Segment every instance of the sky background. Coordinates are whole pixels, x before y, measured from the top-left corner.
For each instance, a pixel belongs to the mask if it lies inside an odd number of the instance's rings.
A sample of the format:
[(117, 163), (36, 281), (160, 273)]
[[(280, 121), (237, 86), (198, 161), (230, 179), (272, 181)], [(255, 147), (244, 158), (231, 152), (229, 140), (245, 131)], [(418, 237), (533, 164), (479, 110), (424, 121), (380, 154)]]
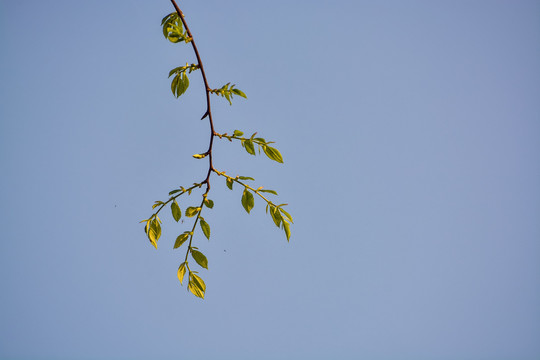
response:
[[(198, 121), (205, 110), (204, 90), (198, 73), (192, 74), (190, 90), (177, 101), (170, 92), (169, 69), (195, 60), (190, 46), (166, 42), (161, 33), (160, 20), (173, 9), (169, 1), (34, 1), (0, 1), (0, 216), (2, 227), (0, 258), (0, 359), (216, 359), (531, 360), (540, 358), (540, 1), (290, 1), (180, 1), (199, 48), (212, 88), (232, 81), (249, 96), (247, 101), (236, 97), (232, 107), (221, 97), (212, 98), (216, 131), (255, 133), (275, 142), (285, 158), (284, 164), (248, 155), (237, 143), (215, 142), (214, 164), (219, 170), (255, 177), (255, 185), (277, 190), (295, 219), (290, 244), (265, 213), (259, 200), (249, 216), (240, 205), (241, 191), (228, 191), (222, 178), (212, 177), (213, 208), (204, 215), (213, 229), (210, 242), (199, 231), (194, 242), (209, 259), (209, 271), (199, 271), (207, 285), (206, 300), (195, 298), (177, 281), (176, 272), (185, 250), (172, 250), (175, 237), (192, 225), (190, 221), (177, 225), (169, 214), (163, 216), (163, 233), (157, 251), (149, 244), (139, 220), (149, 217), (154, 200), (166, 200), (168, 191), (204, 179), (207, 163), (190, 156), (207, 150), (209, 123)], [(194, 195), (180, 201), (182, 210), (201, 201)]]

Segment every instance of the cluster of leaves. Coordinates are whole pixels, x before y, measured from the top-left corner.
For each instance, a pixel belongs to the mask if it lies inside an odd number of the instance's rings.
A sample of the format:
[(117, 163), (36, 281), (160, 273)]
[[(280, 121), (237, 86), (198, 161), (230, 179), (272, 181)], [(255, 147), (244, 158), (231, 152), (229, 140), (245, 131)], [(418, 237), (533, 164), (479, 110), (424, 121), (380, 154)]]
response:
[(232, 101), (233, 95), (237, 95), (247, 99), (247, 96), (240, 90), (236, 88), (235, 89), (235, 84), (231, 85), (228, 83), (219, 88), (220, 89), (211, 89), (210, 92), (220, 96), (225, 97), (228, 101), (230, 105), (232, 105)]
[(230, 177), (223, 172), (218, 172), (218, 175), (226, 177), (226, 186), (231, 190), (233, 190), (233, 185), (235, 182), (244, 187), (241, 199), (241, 203), (246, 212), (249, 214), (254, 206), (254, 198), (253, 194), (257, 195), (265, 201), (266, 201), (266, 213), (269, 213), (275, 225), (279, 228), (283, 229), (287, 238), (288, 242), (291, 236), (290, 229), (290, 225), (293, 221), (292, 216), (282, 208), (288, 204), (282, 204), (276, 205), (265, 197), (262, 193), (267, 193), (278, 196), (278, 194), (275, 190), (265, 189), (262, 187), (254, 188), (242, 181), (254, 181), (255, 179), (251, 177), (243, 176)]
[(177, 43), (183, 41), (187, 43), (192, 40), (184, 30), (182, 22), (177, 12), (173, 12), (163, 18), (161, 24), (163, 28), (163, 35), (169, 40), (174, 43)]
[(255, 137), (257, 133), (253, 133), (250, 138), (243, 137), (244, 133), (239, 130), (235, 130), (231, 136), (226, 133), (222, 134), (216, 134), (221, 138), (225, 138), (232, 142), (234, 138), (234, 140), (240, 140), (243, 148), (250, 154), (256, 156), (255, 145), (259, 146), (258, 147), (258, 152), (260, 155), (261, 149), (266, 154), (268, 158), (277, 162), (283, 163), (283, 158), (280, 152), (275, 148), (268, 145), (275, 142), (267, 141), (261, 137)]
[[(188, 64), (174, 68), (169, 73), (169, 78), (174, 75), (171, 85), (172, 94), (177, 98), (186, 92), (189, 85), (188, 74), (196, 70), (201, 70), (206, 87), (207, 103), (207, 109), (205, 114), (202, 118), (208, 117), (211, 128), (210, 146), (206, 153), (192, 155), (197, 159), (209, 158), (209, 168), (206, 179), (187, 188), (182, 186), (169, 192), (169, 198), (165, 201), (156, 201), (152, 207), (154, 213), (148, 218), (141, 221), (145, 224), (144, 230), (150, 242), (156, 249), (162, 232), (161, 226), (162, 222), (158, 215), (169, 204), (172, 218), (177, 222), (181, 221), (183, 215), (194, 220), (190, 230), (184, 231), (177, 236), (172, 249), (181, 248), (186, 242), (187, 246), (184, 260), (179, 266), (177, 273), (179, 281), (182, 285), (187, 273), (188, 283), (187, 287), (196, 297), (204, 298), (207, 287), (197, 271), (191, 269), (189, 261), (194, 260), (201, 268), (208, 269), (208, 259), (197, 247), (193, 246), (193, 239), (198, 225), (206, 238), (210, 241), (211, 231), (210, 225), (202, 215), (205, 208), (210, 209), (214, 208), (214, 202), (207, 197), (210, 190), (210, 177), (212, 173), (225, 177), (227, 187), (232, 191), (234, 182), (243, 187), (241, 203), (246, 212), (250, 213), (255, 204), (255, 194), (266, 202), (266, 212), (269, 213), (275, 225), (284, 230), (288, 242), (290, 238), (290, 226), (293, 222), (291, 215), (282, 208), (287, 204), (277, 205), (266, 198), (267, 194), (277, 195), (277, 191), (265, 189), (261, 187), (255, 188), (248, 185), (245, 181), (254, 181), (252, 177), (242, 176), (233, 177), (226, 175), (224, 171), (217, 171), (212, 164), (212, 146), (214, 137), (225, 138), (230, 141), (238, 140), (247, 152), (252, 155), (256, 155), (255, 146), (272, 160), (283, 164), (283, 158), (280, 152), (272, 146), (273, 142), (267, 142), (264, 138), (256, 137), (256, 132), (249, 138), (243, 137), (243, 132), (235, 130), (232, 135), (218, 133), (214, 131), (210, 106), (209, 94), (215, 94), (226, 98), (230, 104), (234, 94), (247, 99), (243, 92), (228, 83), (217, 90), (209, 88), (199, 56), (191, 34), (175, 1), (171, 0), (177, 11), (168, 15), (162, 20), (163, 34), (169, 41), (176, 43), (183, 41), (187, 43), (191, 42), (198, 60), (198, 64)], [(178, 200), (181, 195), (190, 196), (194, 190), (202, 188), (206, 184), (206, 190), (203, 194), (200, 204), (186, 207), (183, 214)]]
[(169, 73), (169, 79), (172, 75), (176, 75), (175, 76), (172, 81), (171, 86), (171, 90), (174, 96), (178, 98), (180, 96), (185, 93), (189, 85), (189, 79), (186, 73), (190, 73), (195, 70), (199, 69), (199, 65), (195, 64), (188, 65), (186, 62), (186, 66), (182, 66), (172, 69)]

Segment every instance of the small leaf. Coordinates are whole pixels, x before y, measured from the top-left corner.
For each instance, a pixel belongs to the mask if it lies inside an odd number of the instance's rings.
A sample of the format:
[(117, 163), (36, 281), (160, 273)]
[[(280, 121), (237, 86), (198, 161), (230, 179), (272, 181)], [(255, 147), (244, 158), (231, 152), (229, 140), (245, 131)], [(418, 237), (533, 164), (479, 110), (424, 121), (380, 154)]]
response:
[(171, 210), (173, 217), (176, 222), (178, 222), (181, 217), (181, 210), (176, 200), (172, 200), (174, 201), (171, 204)]
[(238, 179), (243, 180), (255, 180), (254, 178), (250, 177), (242, 176), (238, 176)]
[(243, 206), (247, 213), (250, 213), (251, 210), (254, 206), (254, 198), (251, 192), (246, 188), (243, 193), (241, 200), (241, 202)]
[(190, 233), (191, 232), (184, 232), (178, 236), (176, 240), (173, 248), (175, 249), (181, 246), (184, 242), (188, 240)]
[(239, 130), (234, 130), (233, 135), (234, 136), (238, 137), (243, 135), (243, 132)]
[(273, 220), (276, 226), (279, 227), (283, 219), (282, 218), (281, 214), (280, 214), (278, 209), (274, 206), (270, 206), (270, 213)]
[(283, 222), (283, 227), (286, 234), (287, 240), (288, 242), (290, 238), (291, 233), (290, 235), (290, 224), (288, 222), (284, 221)]
[(226, 178), (226, 183), (227, 187), (231, 190), (233, 190), (233, 180), (230, 178)]
[(276, 195), (278, 195), (278, 193), (277, 192), (273, 190), (262, 189), (258, 191), (262, 192), (269, 193)]
[(149, 233), (148, 232), (150, 225), (151, 220), (149, 218), (146, 222), (145, 227), (145, 233)]
[(245, 98), (247, 98), (247, 97), (241, 90), (237, 89), (232, 89), (231, 91), (235, 94)]
[(171, 90), (174, 96), (177, 97), (176, 92), (177, 94), (177, 88), (179, 77), (177, 74), (173, 79), (171, 83)]
[(228, 101), (231, 106), (232, 104), (231, 99), (231, 95), (230, 91), (225, 91), (223, 94)]
[(181, 283), (182, 286), (183, 284), (183, 279), (186, 272), (186, 263), (184, 262), (179, 266), (177, 274), (178, 278)]
[(203, 219), (200, 220), (200, 225), (202, 230), (204, 234), (207, 238), (208, 240), (210, 237), (210, 227), (208, 223)]
[(161, 235), (161, 227), (158, 219), (153, 219), (150, 223), (150, 225), (148, 231), (148, 237), (153, 246), (157, 249), (157, 242), (159, 239)]
[(204, 202), (205, 206), (207, 206), (209, 208), (213, 208), (214, 204), (214, 202), (210, 199), (205, 198)]
[(278, 150), (272, 147), (268, 146), (264, 146), (262, 147), (264, 152), (267, 156), (269, 158), (280, 163), (283, 163), (283, 159), (282, 156)]
[(207, 154), (194, 154), (193, 157), (197, 159), (201, 159), (207, 156)]
[(189, 86), (189, 79), (186, 73), (182, 73), (182, 77), (178, 84), (178, 88), (177, 97), (181, 96), (184, 92), (185, 93)]
[(255, 151), (253, 143), (251, 140), (245, 140), (244, 143), (245, 148), (248, 153), (252, 155), (255, 155)]
[(196, 250), (192, 250), (191, 252), (192, 256), (198, 264), (202, 267), (206, 269), (208, 269), (208, 263), (207, 259), (204, 254)]
[(181, 191), (180, 189), (176, 189), (171, 191), (170, 190), (169, 195), (172, 195)]
[(188, 217), (193, 217), (198, 214), (201, 209), (200, 207), (188, 207), (185, 212), (185, 215)]
[(169, 78), (174, 74), (178, 72), (181, 67), (177, 67), (173, 69), (169, 72), (168, 78), (169, 76)]
[(165, 204), (161, 201), (155, 201), (155, 204), (152, 205), (152, 209), (153, 209), (159, 206)]
[(279, 210), (288, 218), (291, 223), (295, 223), (294, 222), (291, 215), (286, 211), (283, 208), (279, 207)]
[(204, 281), (198, 276), (192, 272), (190, 272), (189, 276), (189, 280), (188, 289), (196, 296), (204, 299), (205, 291), (206, 287)]

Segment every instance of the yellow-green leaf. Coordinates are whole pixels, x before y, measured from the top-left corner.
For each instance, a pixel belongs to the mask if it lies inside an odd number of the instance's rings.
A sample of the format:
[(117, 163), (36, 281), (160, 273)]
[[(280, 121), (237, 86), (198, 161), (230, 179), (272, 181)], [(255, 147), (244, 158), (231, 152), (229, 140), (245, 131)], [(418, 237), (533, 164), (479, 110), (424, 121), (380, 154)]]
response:
[(245, 210), (249, 213), (254, 206), (254, 198), (251, 192), (246, 188), (243, 193), (241, 200), (241, 202)]
[(181, 217), (181, 210), (176, 200), (172, 200), (174, 201), (171, 204), (171, 209), (172, 215), (175, 221), (178, 222)]
[(283, 208), (279, 207), (279, 209), (288, 219), (291, 223), (295, 223), (294, 222), (291, 215), (286, 211)]
[(226, 178), (226, 183), (227, 187), (231, 190), (233, 190), (233, 180), (229, 178)]
[(208, 208), (213, 208), (214, 204), (214, 202), (210, 199), (205, 198), (204, 203)]
[(202, 267), (206, 269), (208, 269), (208, 263), (207, 259), (204, 254), (196, 250), (192, 250), (191, 252), (192, 256), (198, 264)]
[(188, 240), (190, 233), (191, 232), (184, 232), (178, 236), (176, 240), (173, 248), (175, 249), (179, 247), (185, 242)]
[(245, 140), (244, 142), (244, 146), (247, 152), (252, 155), (255, 155), (255, 149), (252, 141), (250, 140)]
[(157, 242), (161, 235), (161, 227), (159, 222), (157, 219), (153, 219), (150, 223), (150, 226), (147, 233), (149, 239), (153, 246), (157, 249)]
[(188, 289), (196, 296), (204, 299), (205, 291), (206, 287), (204, 282), (200, 277), (195, 274), (191, 272), (190, 272), (189, 276), (189, 280)]
[(264, 152), (267, 156), (269, 158), (280, 163), (283, 163), (283, 159), (282, 156), (278, 150), (272, 147), (268, 146), (264, 146), (262, 147)]
[(200, 225), (202, 230), (204, 234), (207, 238), (208, 240), (210, 237), (210, 227), (208, 223), (203, 219), (200, 219)]
[(268, 193), (270, 193), (276, 195), (277, 195), (279, 194), (275, 191), (274, 190), (261, 189), (257, 191)]
[(286, 234), (287, 240), (288, 242), (289, 240), (291, 235), (290, 232), (290, 224), (288, 222), (284, 221), (283, 222), (283, 227)]
[(185, 212), (185, 215), (188, 217), (193, 217), (197, 215), (201, 209), (200, 207), (188, 207)]
[(181, 283), (182, 286), (183, 284), (183, 279), (185, 275), (186, 271), (186, 263), (184, 262), (179, 266), (177, 274), (178, 278)]
[(283, 220), (283, 219), (278, 209), (274, 206), (270, 206), (270, 213), (272, 218), (274, 222), (277, 227), (280, 227), (280, 225)]
[(245, 98), (247, 98), (247, 97), (241, 90), (234, 88), (236, 89), (231, 89), (231, 91), (235, 94)]

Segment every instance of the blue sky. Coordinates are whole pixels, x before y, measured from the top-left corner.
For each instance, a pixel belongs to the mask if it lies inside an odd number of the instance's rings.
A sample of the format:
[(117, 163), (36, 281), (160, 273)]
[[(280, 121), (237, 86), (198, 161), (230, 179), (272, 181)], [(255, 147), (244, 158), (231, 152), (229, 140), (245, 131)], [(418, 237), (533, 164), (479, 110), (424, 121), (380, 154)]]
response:
[[(214, 147), (216, 167), (229, 173), (253, 176), (257, 184), (277, 190), (295, 219), (290, 244), (267, 216), (260, 201), (248, 216), (240, 204), (241, 191), (228, 191), (222, 179), (213, 177), (211, 196), (216, 205), (205, 217), (213, 229), (209, 243), (200, 232), (195, 242), (209, 259), (209, 271), (200, 270), (207, 285), (206, 300), (197, 299), (179, 285), (175, 272), (185, 253), (171, 248), (177, 235), (189, 227), (164, 216), (163, 234), (157, 251), (149, 244), (138, 221), (149, 216), (154, 200), (165, 200), (170, 189), (204, 179), (206, 163), (190, 157), (208, 147), (208, 124), (198, 120), (204, 111), (204, 91), (197, 74), (192, 74), (189, 92), (177, 100), (170, 94), (168, 70), (195, 60), (189, 46), (169, 43), (161, 36), (160, 20), (173, 9), (168, 1), (0, 1), (0, 96), (0, 142), (2, 239), (0, 257), (0, 358), (4, 359), (418, 359), (538, 359), (540, 355), (540, 53), (540, 3), (536, 1), (180, 1), (195, 36), (212, 88), (232, 81), (249, 96), (230, 105), (221, 97), (212, 99), (217, 132), (252, 131), (276, 142), (285, 159), (284, 165), (249, 155), (238, 145), (219, 140)], [(200, 200), (180, 202), (184, 209)]]

